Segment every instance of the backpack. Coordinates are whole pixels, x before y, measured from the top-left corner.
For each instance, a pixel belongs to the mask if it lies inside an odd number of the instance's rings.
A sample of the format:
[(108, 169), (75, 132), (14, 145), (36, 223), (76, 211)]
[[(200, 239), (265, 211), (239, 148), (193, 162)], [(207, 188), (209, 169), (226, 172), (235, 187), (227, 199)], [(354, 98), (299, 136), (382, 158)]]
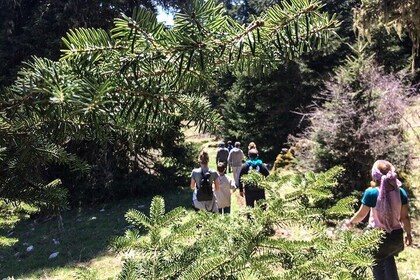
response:
[(201, 172), (202, 177), (201, 179), (198, 187), (196, 196), (198, 201), (211, 201), (213, 198), (213, 194), (212, 185), (210, 181), (210, 178), (211, 174), (208, 170), (205, 174), (202, 170)]
[[(249, 182), (246, 186), (247, 189), (251, 191), (260, 190), (262, 189), (259, 187), (257, 182)], [(255, 165), (251, 165), (253, 164), (247, 162), (248, 167), (248, 171), (247, 174), (248, 174), (253, 170), (257, 171), (255, 172), (260, 172), (261, 165), (259, 164)]]

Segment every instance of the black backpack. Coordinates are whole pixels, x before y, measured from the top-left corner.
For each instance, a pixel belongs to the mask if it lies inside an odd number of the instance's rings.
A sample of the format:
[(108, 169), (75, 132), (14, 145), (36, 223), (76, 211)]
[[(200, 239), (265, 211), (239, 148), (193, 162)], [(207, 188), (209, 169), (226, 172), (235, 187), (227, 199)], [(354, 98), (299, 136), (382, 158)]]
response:
[(197, 191), (197, 200), (200, 201), (211, 201), (213, 198), (213, 194), (212, 185), (210, 181), (210, 178), (211, 174), (208, 170), (205, 174), (202, 170), (201, 172), (202, 178), (201, 178)]

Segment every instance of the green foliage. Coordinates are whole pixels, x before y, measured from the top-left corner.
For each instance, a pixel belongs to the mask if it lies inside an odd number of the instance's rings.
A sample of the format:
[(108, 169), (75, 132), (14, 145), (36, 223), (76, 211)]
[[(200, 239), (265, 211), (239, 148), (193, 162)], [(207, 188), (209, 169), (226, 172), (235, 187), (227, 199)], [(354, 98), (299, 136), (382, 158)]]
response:
[[(336, 231), (334, 235), (327, 234), (326, 222), (331, 222), (332, 214), (341, 217), (348, 214), (350, 203), (342, 201), (333, 206), (336, 198), (330, 194), (337, 184), (337, 179), (343, 171), (339, 166), (324, 173), (298, 174), (284, 177), (274, 174), (264, 178), (258, 178), (259, 185), (264, 185), (268, 194), (264, 210), (260, 207), (244, 209), (227, 215), (217, 215), (206, 212), (187, 212), (180, 207), (165, 214), (164, 200), (160, 197), (155, 197), (152, 202), (149, 217), (135, 210), (130, 210), (125, 216), (135, 229), (127, 230), (125, 236), (115, 238), (111, 246), (118, 251), (126, 252), (127, 256), (119, 279), (238, 279), (249, 277), (256, 279), (366, 279), (373, 262), (372, 252), (382, 235), (382, 231), (374, 230), (362, 233)], [(292, 185), (296, 190), (295, 194), (284, 199), (278, 194), (285, 183)], [(270, 228), (288, 233), (270, 236)], [(329, 197), (330, 204), (318, 203), (325, 200), (326, 193)], [(147, 228), (144, 235), (137, 230)], [(302, 200), (302, 196), (306, 196), (307, 203)]]
[(308, 172), (301, 176), (297, 176), (288, 182), (293, 188), (297, 189), (296, 191), (291, 193), (286, 196), (286, 199), (291, 200), (300, 199), (304, 204), (305, 202), (308, 206), (317, 207), (322, 207), (326, 208), (327, 205), (331, 205), (332, 199), (334, 197), (333, 193), (333, 189), (338, 186), (338, 178), (345, 170), (341, 167), (335, 167), (325, 172), (320, 174), (312, 172)]
[(62, 46), (60, 37), (64, 35), (69, 29), (88, 26), (89, 27), (108, 29), (112, 26), (114, 18), (118, 17), (120, 12), (131, 13), (134, 8), (138, 6), (142, 6), (155, 11), (158, 4), (167, 7), (176, 7), (179, 1), (175, 0), (161, 0), (157, 1), (143, 0), (132, 0), (128, 1), (112, 0), (93, 0), (86, 2), (75, 0), (60, 1), (48, 0), (40, 2), (35, 1), (9, 0), (0, 1), (0, 64), (2, 67), (0, 70), (0, 84), (5, 86), (12, 83), (23, 61), (27, 61), (33, 55), (56, 60), (61, 55), (59, 50)]
[(98, 274), (98, 272), (92, 269), (82, 267), (77, 270), (75, 274), (75, 279), (78, 280), (92, 280), (99, 279)]
[[(384, 30), (380, 24), (377, 26), (370, 26), (370, 39), (367, 44), (366, 51), (368, 53), (372, 53), (377, 61), (380, 61), (383, 66), (386, 73), (396, 73), (401, 71), (405, 72), (412, 61), (411, 54), (411, 43), (409, 37), (405, 35), (398, 36), (396, 32), (392, 30)], [(415, 83), (415, 79), (413, 79), (413, 83)]]
[[(324, 86), (324, 81), (330, 77), (332, 69), (340, 65), (345, 58), (351, 51), (348, 45), (354, 43), (355, 37), (352, 27), (352, 18), (353, 8), (358, 5), (358, 1), (354, 0), (338, 1), (324, 0), (322, 10), (337, 15), (340, 25), (337, 30), (339, 38), (333, 38), (322, 48), (313, 52), (309, 55), (304, 55), (296, 62), (286, 63), (279, 63), (276, 70), (261, 77), (256, 78), (246, 73), (235, 81), (229, 76), (220, 81), (216, 89), (208, 90), (213, 96), (212, 103), (219, 109), (224, 120), (224, 126), (220, 132), (221, 138), (241, 141), (243, 144), (254, 140), (258, 145), (261, 156), (268, 162), (273, 162), (287, 142), (288, 134), (294, 135), (300, 133), (307, 125), (306, 113), (301, 109), (317, 102), (316, 95)], [(245, 21), (262, 11), (268, 8), (273, 1), (267, 0), (248, 0), (246, 1), (224, 1), (231, 11), (239, 10), (239, 17), (245, 17)]]
[[(104, 190), (110, 191), (118, 176), (125, 179), (140, 170), (156, 176), (161, 165), (155, 163), (158, 156), (173, 157), (182, 139), (181, 128), (194, 124), (202, 131), (206, 130), (215, 131), (221, 123), (220, 115), (214, 110), (203, 92), (214, 79), (227, 71), (263, 73), (270, 70), (276, 62), (295, 58), (306, 52), (319, 48), (327, 42), (338, 24), (335, 18), (319, 11), (322, 6), (320, 1), (294, 0), (271, 7), (247, 25), (242, 25), (225, 15), (222, 5), (217, 4), (215, 0), (194, 0), (176, 15), (174, 27), (166, 27), (157, 21), (155, 13), (144, 8), (134, 9), (131, 17), (124, 15), (114, 20), (114, 27), (109, 33), (103, 29), (82, 27), (70, 30), (63, 39), (64, 47), (60, 61), (34, 57), (22, 68), (15, 82), (3, 91), (0, 98), (0, 147), (4, 148), (1, 170), (5, 172), (0, 181), (0, 198), (48, 206), (57, 210), (65, 205), (66, 190), (57, 186), (60, 180), (72, 195), (80, 193), (93, 200)], [(87, 191), (79, 192), (81, 186), (87, 186)]]
[[(26, 125), (33, 124), (29, 118), (25, 123), (8, 123), (9, 120), (5, 114), (0, 114), (0, 134), (3, 136), (0, 141), (0, 147), (5, 147), (0, 149), (0, 168), (2, 176), (0, 178), (0, 228), (11, 230), (20, 219), (28, 218), (30, 214), (37, 212), (40, 208), (47, 209), (52, 212), (56, 212), (66, 206), (67, 192), (61, 185), (61, 180), (57, 179), (53, 180), (49, 180), (43, 176), (48, 164), (68, 162), (70, 168), (76, 168), (79, 166), (84, 166), (77, 158), (65, 152), (63, 148), (52, 145), (45, 142), (43, 137), (36, 138), (32, 133), (34, 128)], [(0, 246), (11, 245), (18, 240), (1, 237)]]
[(355, 10), (354, 25), (359, 34), (370, 39), (372, 32), (372, 27), (381, 24), (388, 29), (394, 29), (401, 38), (407, 32), (412, 42), (412, 71), (416, 70), (415, 59), (418, 55), (418, 51), (420, 44), (420, 20), (417, 18), (420, 11), (420, 3), (416, 0), (399, 1), (397, 0), (389, 0), (385, 2), (377, 0), (363, 0), (361, 5)]
[(347, 217), (352, 215), (354, 211), (354, 207), (358, 201), (357, 197), (349, 196), (338, 201), (333, 207), (329, 208), (327, 212), (325, 213), (329, 216), (331, 216), (337, 218), (342, 218)]
[(283, 148), (280, 154), (278, 154), (274, 163), (274, 170), (278, 170), (282, 168), (285, 168), (296, 165), (295, 164), (295, 158), (294, 156), (295, 148), (291, 148), (289, 149)]
[(359, 52), (357, 56), (348, 58), (347, 63), (336, 70), (335, 77), (326, 84), (326, 90), (318, 97), (326, 102), (320, 104), (310, 113), (310, 126), (302, 136), (294, 138), (292, 142), (297, 144), (297, 158), (301, 160), (300, 163), (315, 170), (325, 170), (336, 165), (342, 165), (346, 170), (340, 190), (349, 195), (354, 189), (363, 190), (366, 186), (366, 182), (370, 180), (370, 172), (373, 162), (378, 159), (387, 159), (403, 170), (409, 168), (410, 154), (410, 148), (406, 139), (403, 123), (403, 117), (411, 90), (406, 84), (403, 77), (398, 77), (384, 74), (382, 68), (377, 66), (371, 57), (367, 57)]
[(307, 81), (304, 80), (302, 65), (293, 62), (278, 66), (278, 69), (263, 77), (242, 76), (237, 79), (229, 90), (225, 92), (221, 100), (220, 113), (223, 117), (224, 123), (221, 133), (225, 139), (236, 139), (242, 143), (256, 142), (261, 156), (267, 161), (274, 160), (280, 151), (283, 143), (287, 142), (287, 136), (293, 131), (297, 130), (302, 117), (292, 112), (298, 107), (309, 101), (310, 94), (314, 89), (309, 83), (313, 80)]
[[(10, 203), (10, 201), (5, 200), (1, 199), (0, 202), (0, 228), (3, 232), (7, 231), (11, 233), (15, 225), (19, 220), (24, 219), (29, 217), (29, 215), (34, 213), (38, 211), (36, 207), (23, 203)], [(10, 246), (14, 244), (18, 241), (16, 238), (12, 238), (5, 236), (0, 236), (0, 247)]]

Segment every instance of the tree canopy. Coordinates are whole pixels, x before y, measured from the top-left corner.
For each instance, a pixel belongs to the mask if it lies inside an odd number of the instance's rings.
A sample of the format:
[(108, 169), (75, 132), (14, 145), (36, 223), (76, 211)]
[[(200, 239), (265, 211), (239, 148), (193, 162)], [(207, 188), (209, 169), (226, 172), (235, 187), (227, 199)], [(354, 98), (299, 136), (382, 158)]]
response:
[(385, 28), (389, 29), (393, 28), (400, 37), (405, 33), (408, 33), (412, 43), (412, 71), (415, 71), (415, 63), (420, 45), (420, 20), (418, 16), (420, 13), (420, 3), (416, 0), (409, 0), (405, 1), (393, 0), (384, 1), (376, 0), (363, 0), (361, 5), (355, 11), (355, 20), (354, 24), (360, 35), (370, 38), (372, 27), (378, 24), (383, 24)]

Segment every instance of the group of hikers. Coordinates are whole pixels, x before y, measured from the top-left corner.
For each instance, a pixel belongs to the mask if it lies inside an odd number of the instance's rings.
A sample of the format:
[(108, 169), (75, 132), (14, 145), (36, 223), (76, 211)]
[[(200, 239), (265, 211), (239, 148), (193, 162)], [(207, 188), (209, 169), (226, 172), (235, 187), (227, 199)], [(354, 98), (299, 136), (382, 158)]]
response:
[[(247, 160), (242, 150), (240, 142), (236, 142), (233, 148), (229, 140), (227, 148), (223, 142), (219, 143), (216, 157), (217, 171), (213, 171), (209, 169), (209, 163), (210, 159), (207, 151), (203, 150), (200, 152), (198, 160), (201, 166), (193, 170), (191, 176), (191, 187), (194, 191), (192, 200), (193, 206), (196, 210), (204, 210), (216, 213), (221, 213), (225, 214), (230, 213), (231, 203), (231, 192), (239, 188), (240, 196), (245, 198), (246, 206), (254, 207), (255, 202), (265, 198), (265, 194), (264, 190), (250, 184), (244, 184), (241, 179), (243, 175), (247, 174), (252, 170), (259, 172), (265, 176), (269, 176), (269, 171), (266, 166), (258, 157), (258, 151), (254, 142), (251, 142), (248, 146), (248, 155)], [(226, 173), (231, 171), (233, 178), (229, 177)]]
[[(395, 280), (399, 279), (396, 265), (395, 258), (404, 248), (404, 244), (408, 246), (412, 245), (411, 225), (408, 208), (408, 199), (406, 191), (401, 187), (401, 183), (397, 178), (395, 168), (389, 161), (379, 160), (374, 163), (371, 173), (372, 180), (371, 187), (367, 188), (363, 195), (360, 208), (351, 219), (345, 221), (345, 227), (350, 228), (363, 221), (369, 213), (368, 228), (381, 228), (385, 232), (379, 245), (374, 254), (375, 262), (373, 268), (373, 275), (375, 279)], [(234, 148), (229, 141), (227, 148), (223, 143), (219, 143), (216, 158), (217, 172), (209, 169), (209, 153), (203, 149), (198, 156), (200, 167), (193, 170), (191, 177), (191, 187), (193, 191), (193, 207), (197, 210), (202, 210), (225, 214), (230, 213), (231, 201), (231, 191), (239, 188), (240, 196), (245, 198), (246, 206), (254, 207), (256, 201), (265, 199), (265, 193), (263, 189), (250, 183), (244, 183), (243, 176), (254, 170), (265, 176), (269, 176), (269, 170), (259, 157), (255, 143), (251, 142), (248, 147), (247, 159), (242, 151), (240, 142), (235, 142)], [(226, 175), (226, 170), (232, 171), (233, 179)]]

